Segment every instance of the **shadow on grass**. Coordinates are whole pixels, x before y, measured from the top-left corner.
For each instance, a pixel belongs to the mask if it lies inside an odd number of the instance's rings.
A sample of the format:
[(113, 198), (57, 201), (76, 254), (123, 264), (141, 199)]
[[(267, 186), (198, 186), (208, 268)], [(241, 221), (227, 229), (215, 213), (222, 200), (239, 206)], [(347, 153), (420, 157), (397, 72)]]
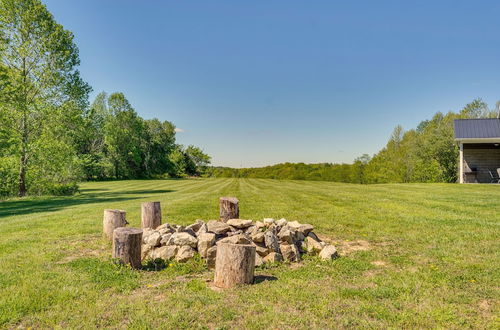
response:
[(135, 190), (108, 192), (107, 189), (82, 189), (80, 194), (74, 196), (60, 197), (42, 197), (30, 199), (7, 200), (0, 203), (0, 218), (15, 215), (23, 215), (42, 212), (50, 212), (77, 205), (88, 204), (106, 203), (113, 202), (139, 199), (144, 197), (143, 195), (160, 194), (172, 192), (176, 190), (166, 190), (162, 189), (156, 190), (152, 189), (148, 190)]
[(267, 281), (274, 281), (278, 280), (278, 278), (274, 276), (262, 275), (256, 275), (254, 278), (254, 284), (258, 284)]

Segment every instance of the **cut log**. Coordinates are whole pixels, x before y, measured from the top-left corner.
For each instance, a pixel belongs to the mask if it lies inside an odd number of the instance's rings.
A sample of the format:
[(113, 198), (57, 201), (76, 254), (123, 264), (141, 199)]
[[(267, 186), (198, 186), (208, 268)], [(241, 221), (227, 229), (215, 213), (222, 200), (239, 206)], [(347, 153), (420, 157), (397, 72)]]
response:
[(128, 223), (126, 220), (126, 212), (122, 210), (110, 209), (105, 209), (103, 219), (103, 232), (106, 237), (111, 241), (113, 237), (113, 232), (116, 228), (125, 227)]
[(220, 203), (220, 220), (225, 222), (230, 219), (238, 219), (239, 217), (239, 202), (237, 198), (233, 197), (221, 197), (219, 201)]
[(217, 246), (217, 251), (215, 267), (214, 285), (221, 288), (230, 288), (242, 284), (252, 284), (254, 279), (255, 260), (256, 248), (251, 245), (243, 245), (226, 243)]
[(162, 219), (160, 202), (145, 202), (141, 204), (141, 224), (142, 228), (150, 228), (155, 229), (161, 225), (161, 217)]
[(132, 268), (137, 269), (141, 268), (141, 256), (142, 234), (143, 233), (142, 229), (134, 228), (128, 228), (122, 227), (114, 230), (113, 235), (113, 246), (112, 257), (119, 259), (119, 262), (123, 264), (130, 264)]

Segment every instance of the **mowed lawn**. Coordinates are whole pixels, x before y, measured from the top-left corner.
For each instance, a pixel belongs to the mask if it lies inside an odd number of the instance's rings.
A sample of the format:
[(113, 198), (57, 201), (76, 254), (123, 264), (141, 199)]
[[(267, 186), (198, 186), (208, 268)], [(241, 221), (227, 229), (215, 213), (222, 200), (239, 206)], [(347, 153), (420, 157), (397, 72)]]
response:
[[(147, 180), (82, 183), (80, 194), (70, 197), (16, 199), (0, 202), (0, 327), (52, 327), (83, 328), (106, 327), (163, 328), (305, 328), (393, 327), (499, 328), (500, 264), (500, 185), (420, 184), (358, 185), (320, 182), (249, 179), (194, 179), (190, 180)], [(135, 271), (114, 265), (110, 259), (111, 245), (101, 238), (103, 208), (125, 209), (131, 226), (140, 226), (140, 203), (144, 201), (161, 201), (165, 222), (188, 224), (197, 219), (216, 219), (218, 215), (218, 199), (221, 195), (239, 197), (241, 218), (258, 220), (266, 217), (283, 218), (313, 224), (319, 237), (336, 243), (343, 255), (340, 259), (324, 262), (315, 257), (307, 257), (298, 265), (277, 265), (256, 269), (256, 275), (265, 275), (254, 285), (223, 291), (213, 290), (208, 282), (213, 276), (199, 259), (182, 265), (174, 263), (162, 271)]]

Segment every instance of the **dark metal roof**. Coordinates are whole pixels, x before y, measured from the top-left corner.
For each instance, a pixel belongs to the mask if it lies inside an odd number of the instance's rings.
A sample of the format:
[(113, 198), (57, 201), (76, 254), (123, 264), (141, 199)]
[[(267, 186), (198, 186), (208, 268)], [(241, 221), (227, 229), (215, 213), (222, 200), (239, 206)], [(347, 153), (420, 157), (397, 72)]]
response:
[(454, 120), (454, 130), (456, 139), (465, 139), (470, 138), (470, 139), (493, 138), (500, 138), (500, 119), (494, 118), (489, 118), (485, 119), (458, 119)]

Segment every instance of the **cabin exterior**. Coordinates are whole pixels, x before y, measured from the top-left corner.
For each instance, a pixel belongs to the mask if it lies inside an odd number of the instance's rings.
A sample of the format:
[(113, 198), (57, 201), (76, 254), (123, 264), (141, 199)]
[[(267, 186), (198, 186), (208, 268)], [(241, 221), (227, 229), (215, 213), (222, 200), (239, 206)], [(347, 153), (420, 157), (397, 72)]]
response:
[(500, 183), (500, 119), (496, 118), (488, 118), (486, 119), (458, 119), (454, 121), (454, 126), (455, 140), (459, 145), (460, 150), (459, 163), (459, 183)]

